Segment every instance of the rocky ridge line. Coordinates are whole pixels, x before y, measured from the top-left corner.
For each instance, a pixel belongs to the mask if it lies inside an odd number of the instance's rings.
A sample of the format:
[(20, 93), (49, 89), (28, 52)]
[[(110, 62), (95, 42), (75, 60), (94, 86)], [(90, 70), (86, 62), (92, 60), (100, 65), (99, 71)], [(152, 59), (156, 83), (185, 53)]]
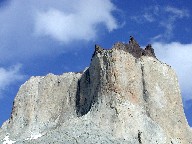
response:
[[(131, 54), (136, 58), (140, 58), (142, 56), (150, 56), (156, 58), (154, 51), (154, 50), (151, 45), (152, 44), (148, 44), (145, 49), (142, 49), (132, 36), (130, 36), (130, 39), (128, 45), (127, 43), (123, 43), (119, 42), (115, 44), (114, 45), (112, 49), (114, 48), (118, 48), (130, 53)], [(102, 52), (104, 49), (98, 45), (95, 45), (95, 51), (93, 55), (93, 56), (98, 53)]]

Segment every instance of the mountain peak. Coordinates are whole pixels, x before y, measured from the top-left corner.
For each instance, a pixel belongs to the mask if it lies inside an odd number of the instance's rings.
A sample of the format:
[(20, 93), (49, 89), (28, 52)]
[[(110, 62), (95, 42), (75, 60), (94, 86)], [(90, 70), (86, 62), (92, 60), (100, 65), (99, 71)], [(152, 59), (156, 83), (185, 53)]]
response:
[(9, 141), (16, 143), (25, 143), (29, 144), (40, 143), (64, 143), (71, 144), (78, 143), (82, 144), (87, 143), (102, 143), (125, 144), (129, 143), (140, 144), (152, 144), (156, 143), (163, 144), (189, 144), (192, 142), (191, 131), (187, 123), (182, 106), (182, 102), (177, 77), (173, 69), (155, 58), (155, 54), (151, 44), (147, 45), (145, 49), (141, 48), (132, 36), (128, 44), (119, 42), (114, 45), (112, 49), (106, 50), (95, 44), (95, 50), (91, 62), (90, 67), (83, 71), (83, 73), (66, 73), (59, 75), (48, 74), (47, 76), (39, 77), (32, 77), (20, 87), (14, 101), (12, 113), (10, 119), (5, 122), (0, 130), (0, 142), (5, 143)]

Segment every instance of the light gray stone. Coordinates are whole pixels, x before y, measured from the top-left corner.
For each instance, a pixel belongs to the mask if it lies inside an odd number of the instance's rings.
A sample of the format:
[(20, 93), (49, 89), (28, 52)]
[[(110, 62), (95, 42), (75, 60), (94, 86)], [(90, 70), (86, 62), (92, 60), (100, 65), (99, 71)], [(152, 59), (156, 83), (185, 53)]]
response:
[[(138, 51), (131, 49), (135, 54), (131, 54), (125, 45), (117, 42), (111, 50), (105, 50), (97, 46), (91, 62), (90, 67), (85, 69), (84, 73), (68, 73), (58, 76), (50, 74), (44, 77), (32, 77), (26, 83), (22, 85), (14, 101), (11, 118), (4, 123), (0, 131), (0, 140), (3, 144), (7, 141), (14, 143), (38, 144), (37, 143), (45, 144), (50, 143), (61, 144), (59, 143), (73, 144), (77, 143), (84, 144), (98, 143), (107, 144), (128, 144), (192, 144), (192, 134), (184, 114), (180, 92), (176, 74), (169, 66), (161, 62), (155, 58), (152, 47), (142, 55), (143, 50), (138, 49)], [(138, 46), (132, 42), (131, 46)]]

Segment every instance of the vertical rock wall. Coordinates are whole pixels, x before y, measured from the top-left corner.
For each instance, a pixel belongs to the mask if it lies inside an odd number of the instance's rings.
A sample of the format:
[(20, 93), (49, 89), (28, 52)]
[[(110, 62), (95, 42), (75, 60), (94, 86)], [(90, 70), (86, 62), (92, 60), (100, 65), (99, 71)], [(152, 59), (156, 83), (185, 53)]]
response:
[(15, 137), (27, 137), (31, 135), (36, 135), (38, 134), (56, 127), (67, 120), (76, 116), (76, 102), (77, 82), (81, 75), (82, 74), (67, 73), (60, 76), (56, 76), (52, 74), (50, 74), (44, 77), (31, 77), (26, 83), (22, 85), (14, 101), (12, 112), (10, 119), (3, 125), (2, 129), (7, 133), (11, 133)]

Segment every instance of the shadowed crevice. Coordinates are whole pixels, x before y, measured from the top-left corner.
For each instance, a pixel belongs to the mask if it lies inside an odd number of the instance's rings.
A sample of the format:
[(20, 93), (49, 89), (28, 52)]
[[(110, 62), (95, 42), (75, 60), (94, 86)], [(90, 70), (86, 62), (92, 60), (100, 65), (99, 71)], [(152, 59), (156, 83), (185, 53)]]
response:
[(93, 93), (92, 91), (94, 90), (93, 84), (94, 82), (93, 81), (91, 82), (90, 76), (90, 72), (88, 68), (83, 74), (81, 78), (78, 80), (76, 96), (76, 112), (77, 116), (82, 116), (88, 113), (90, 110), (92, 106), (97, 100), (97, 95), (98, 90), (97, 86)]

